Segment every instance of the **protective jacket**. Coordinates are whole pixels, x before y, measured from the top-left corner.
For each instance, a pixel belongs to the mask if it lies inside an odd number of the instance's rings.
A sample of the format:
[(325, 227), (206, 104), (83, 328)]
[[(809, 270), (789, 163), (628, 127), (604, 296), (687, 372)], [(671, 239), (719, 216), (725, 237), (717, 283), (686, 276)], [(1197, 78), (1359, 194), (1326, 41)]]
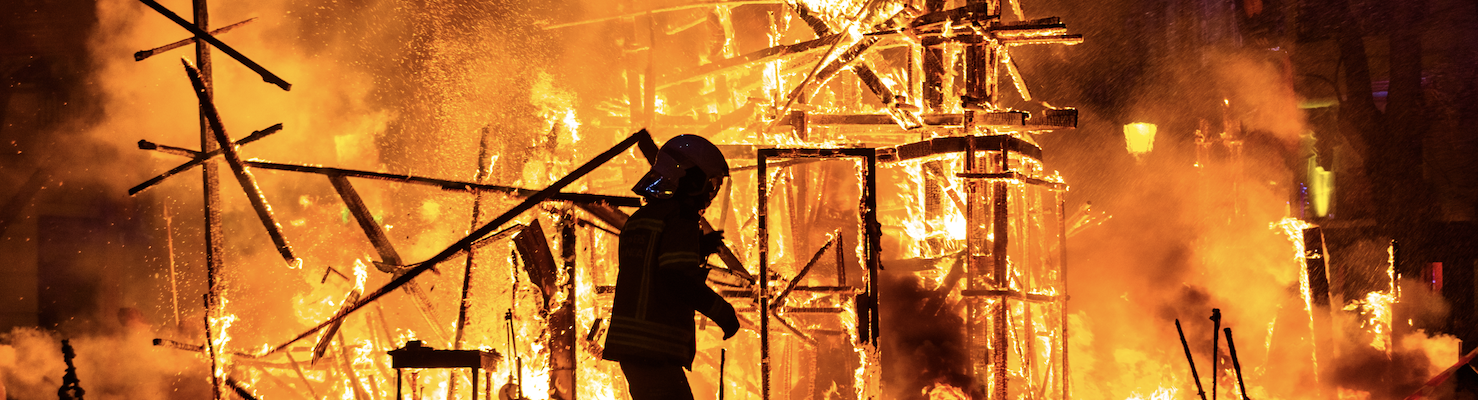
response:
[(696, 337), (694, 323), (694, 311), (707, 313), (716, 303), (725, 301), (705, 284), (707, 269), (703, 267), (706, 255), (700, 253), (699, 209), (679, 199), (653, 200), (630, 216), (621, 233), (618, 244), (619, 266), (611, 318), (603, 356), (607, 360), (679, 365), (690, 369), (695, 355)]

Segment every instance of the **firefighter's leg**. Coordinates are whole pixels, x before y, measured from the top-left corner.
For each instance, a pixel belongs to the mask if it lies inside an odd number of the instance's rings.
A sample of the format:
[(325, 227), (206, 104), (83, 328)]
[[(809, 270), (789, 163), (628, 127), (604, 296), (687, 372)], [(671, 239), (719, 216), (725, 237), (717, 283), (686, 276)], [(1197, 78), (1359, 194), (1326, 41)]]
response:
[(693, 400), (694, 398), (686, 377), (683, 367), (675, 365), (652, 364), (637, 362), (622, 361), (620, 365), (629, 385), (632, 400)]

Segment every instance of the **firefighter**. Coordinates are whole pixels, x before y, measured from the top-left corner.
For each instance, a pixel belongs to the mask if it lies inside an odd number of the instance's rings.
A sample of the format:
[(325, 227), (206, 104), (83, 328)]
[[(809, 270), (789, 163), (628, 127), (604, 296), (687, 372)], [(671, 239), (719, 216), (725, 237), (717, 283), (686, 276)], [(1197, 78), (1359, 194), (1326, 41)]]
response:
[(729, 174), (727, 163), (719, 149), (706, 139), (695, 135), (682, 135), (670, 139), (661, 148), (651, 169), (633, 189), (648, 201), (629, 218), (620, 234), (618, 247), (619, 265), (612, 314), (603, 355), (604, 359), (618, 362), (627, 380), (633, 400), (692, 400), (693, 396), (683, 369), (691, 370), (695, 354), (694, 311), (702, 313), (722, 328), (725, 341), (736, 334), (740, 327), (734, 308), (705, 284), (708, 271), (705, 261), (722, 243), (722, 230), (703, 235), (700, 226), (703, 210), (713, 201)]

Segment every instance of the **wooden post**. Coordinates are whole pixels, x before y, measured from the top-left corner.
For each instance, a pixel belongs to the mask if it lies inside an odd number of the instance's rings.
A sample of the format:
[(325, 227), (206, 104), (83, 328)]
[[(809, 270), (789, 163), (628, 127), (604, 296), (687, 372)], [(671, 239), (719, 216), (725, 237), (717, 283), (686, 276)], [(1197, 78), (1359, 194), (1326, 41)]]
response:
[(550, 386), (551, 400), (576, 400), (576, 370), (577, 366), (576, 325), (576, 296), (575, 289), (577, 250), (576, 221), (573, 214), (567, 213), (561, 218), (560, 229), (560, 239), (562, 270), (558, 275), (566, 278), (557, 282), (557, 290), (565, 293), (562, 302), (550, 305), (549, 327), (550, 337)]
[[(205, 298), (206, 331), (208, 346), (212, 327), (211, 322), (216, 313), (217, 275), (224, 263), (224, 233), (221, 224), (221, 213), (219, 209), (220, 193), (217, 162), (207, 161), (202, 165), (203, 177), (203, 186), (207, 281), (207, 291)], [(196, 59), (195, 63), (200, 72), (206, 93), (213, 97), (213, 83), (210, 45), (198, 37), (195, 41)], [(198, 114), (201, 142), (201, 152), (215, 151), (218, 147), (213, 134), (211, 134), (203, 104)], [(202, 30), (209, 31), (209, 18), (207, 0), (192, 0), (194, 24)], [(222, 399), (222, 387), (217, 375), (220, 366), (212, 351), (211, 358), (211, 375), (214, 400)]]

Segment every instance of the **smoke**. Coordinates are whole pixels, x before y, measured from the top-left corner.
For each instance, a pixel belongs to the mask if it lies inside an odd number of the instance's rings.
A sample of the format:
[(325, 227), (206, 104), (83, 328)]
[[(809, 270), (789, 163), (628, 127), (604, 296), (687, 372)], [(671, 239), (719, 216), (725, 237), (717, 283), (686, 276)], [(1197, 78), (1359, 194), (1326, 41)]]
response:
[[(965, 322), (958, 313), (945, 308), (930, 315), (928, 304), (937, 297), (933, 291), (925, 289), (919, 277), (911, 272), (881, 274), (880, 290), (888, 294), (887, 301), (881, 302), (880, 319), (884, 324), (881, 337), (883, 353), (889, 357), (882, 374), (889, 398), (903, 400), (928, 400), (928, 389), (940, 384), (963, 390), (975, 389), (969, 354), (958, 349), (970, 348), (963, 327)], [(984, 399), (984, 393), (969, 393), (972, 399)]]
[[(49, 398), (61, 382), (60, 337), (71, 337), (83, 387), (99, 398), (207, 397), (209, 370), (203, 356), (150, 344), (156, 336), (191, 344), (203, 344), (204, 240), (199, 168), (184, 172), (132, 198), (126, 189), (189, 159), (137, 149), (139, 140), (198, 150), (201, 144), (198, 105), (180, 59), (194, 60), (193, 45), (134, 62), (132, 53), (189, 37), (188, 32), (135, 0), (98, 0), (81, 61), (69, 105), (60, 120), (34, 124), (41, 143), (23, 143), (27, 156), (52, 174), (36, 203), (43, 223), (37, 230), (50, 235), (27, 243), (42, 254), (43, 296), (64, 297), (67, 308), (41, 308), (61, 321), (39, 321), (47, 330), (19, 329), (0, 338), (0, 365), (10, 397)], [(551, 123), (581, 105), (571, 94), (552, 101), (541, 96), (566, 90), (558, 82), (535, 88), (536, 77), (559, 69), (551, 60), (563, 50), (533, 26), (552, 12), (540, 2), (432, 2), (371, 0), (326, 2), (271, 1), (211, 5), (211, 26), (218, 27), (255, 17), (254, 21), (219, 38), (294, 86), (281, 91), (221, 51), (213, 51), (213, 93), (227, 133), (235, 139), (280, 122), (284, 131), (241, 148), (242, 158), (470, 180), (476, 175), (482, 127), (490, 126), (494, 174), (488, 183), (541, 187), (590, 147), (564, 139), (559, 150), (528, 152), (550, 133), (570, 134), (576, 127), (551, 132)], [(253, 174), (304, 267), (292, 270), (278, 255), (236, 181), (219, 157), (225, 268), (217, 272), (224, 313), (238, 318), (229, 330), (229, 350), (250, 352), (293, 336), (336, 311), (358, 271), (370, 274), (366, 287), (381, 286), (391, 278), (368, 262), (381, 259), (324, 176), (254, 169)], [(396, 295), (346, 322), (344, 341), (333, 347), (351, 355), (372, 348), (373, 357), (348, 361), (377, 374), (385, 351), (415, 337), (448, 348), (462, 279), (461, 268), (448, 267), (417, 280), (432, 307), (419, 309), (414, 298)], [(471, 222), (472, 196), (440, 189), (350, 179), (407, 264), (425, 258), (464, 235)], [(475, 277), (469, 347), (504, 348), (501, 312), (510, 307), (532, 307), (527, 295), (510, 289), (511, 268), (489, 268)], [(302, 387), (278, 387), (260, 370), (242, 375), (267, 390), (306, 393)], [(525, 164), (512, 158), (560, 158), (539, 166), (549, 172), (525, 178)], [(485, 264), (501, 264), (509, 249), (493, 244), (479, 253)], [(32, 169), (6, 168), (1, 174), (8, 188), (18, 186)], [(189, 20), (191, 1), (165, 0), (161, 4)], [(487, 195), (482, 214), (506, 208), (507, 197)], [(114, 323), (118, 310), (131, 311), (137, 324)], [(306, 372), (323, 380), (328, 367), (321, 365)], [(32, 129), (10, 119), (11, 129)]]
[[(1169, 79), (1149, 81), (1125, 90), (1127, 109), (1121, 116), (1087, 110), (1077, 132), (1044, 137), (1048, 168), (1059, 168), (1072, 187), (1070, 201), (1088, 201), (1114, 218), (1068, 240), (1073, 384), (1074, 396), (1097, 398), (1146, 398), (1169, 392), (1192, 393), (1196, 388), (1174, 324), (1180, 320), (1203, 385), (1211, 392), (1213, 359), (1217, 360), (1220, 393), (1238, 392), (1224, 334), (1213, 355), (1211, 308), (1222, 310), (1221, 326), (1233, 329), (1243, 376), (1252, 398), (1327, 398), (1338, 391), (1369, 392), (1372, 399), (1403, 398), (1452, 358), (1455, 349), (1429, 359), (1424, 349), (1441, 346), (1452, 339), (1416, 332), (1394, 334), (1390, 351), (1372, 349), (1368, 325), (1343, 327), (1342, 321), (1365, 318), (1334, 305), (1335, 320), (1311, 318), (1300, 291), (1301, 256), (1278, 223), (1282, 218), (1299, 214), (1294, 177), (1288, 166), (1298, 164), (1292, 147), (1305, 130), (1301, 112), (1296, 109), (1286, 64), (1280, 52), (1211, 54), (1204, 65), (1156, 65), (1151, 75)], [(1103, 149), (1122, 149), (1118, 125), (1147, 120), (1161, 124), (1155, 148), (1142, 164)], [(1418, 320), (1437, 320), (1424, 311), (1446, 309), (1418, 290), (1404, 290), (1397, 310)], [(1387, 268), (1383, 259), (1341, 261), (1352, 277)], [(1204, 127), (1204, 144), (1195, 143), (1193, 132)]]
[[(180, 398), (206, 398), (210, 396), (209, 382), (205, 375), (191, 372), (206, 370), (205, 361), (196, 355), (150, 345), (150, 333), (147, 326), (131, 326), (122, 334), (77, 336), (69, 338), (76, 354), (74, 364), (80, 384), (88, 398), (149, 400)], [(11, 399), (40, 399), (55, 397), (66, 368), (61, 349), (61, 334), (30, 328), (17, 328), (0, 337), (0, 368), (4, 390)]]
[[(1319, 371), (1307, 363), (1313, 348), (1298, 341), (1309, 329), (1299, 296), (1296, 254), (1272, 223), (1290, 213), (1287, 148), (1304, 130), (1278, 55), (1222, 54), (1206, 58), (1209, 72), (1155, 64), (1108, 67), (1055, 47), (1043, 62), (1084, 65), (1086, 79), (1060, 69), (1034, 77), (1029, 49), (1018, 54), (1037, 97), (1083, 109), (1082, 128), (1043, 137), (1050, 169), (1060, 169), (1073, 187), (1073, 201), (1091, 200), (1115, 219), (1069, 240), (1073, 385), (1078, 398), (1125, 398), (1188, 385), (1189, 375), (1172, 321), (1181, 318), (1204, 378), (1210, 374), (1210, 308), (1222, 308), (1225, 325), (1237, 331), (1239, 355), (1256, 396), (1317, 393), (1301, 389)], [(274, 0), (215, 5), (211, 25), (220, 26), (253, 17), (259, 19), (220, 38), (294, 85), (285, 93), (218, 51), (214, 53), (215, 100), (232, 138), (281, 122), (286, 130), (242, 149), (243, 157), (469, 180), (474, 176), (484, 126), (492, 133), (493, 183), (540, 188), (571, 163), (633, 131), (642, 105), (633, 103), (627, 73), (654, 64), (659, 76), (671, 75), (704, 59), (756, 50), (769, 43), (761, 8), (736, 9), (744, 25), (732, 45), (693, 40), (667, 43), (671, 57), (638, 57), (650, 30), (713, 29), (706, 10), (663, 15), (634, 31), (629, 23), (544, 32), (539, 23), (632, 12), (619, 2), (477, 2), (380, 0), (305, 2)], [(199, 355), (148, 346), (153, 336), (202, 343), (200, 294), (205, 293), (199, 174), (186, 172), (133, 199), (121, 200), (127, 188), (186, 160), (136, 149), (137, 139), (195, 149), (200, 144), (197, 105), (178, 59), (192, 56), (188, 47), (135, 63), (130, 53), (185, 38), (187, 32), (133, 0), (100, 0), (89, 46), (91, 100), (53, 130), (66, 132), (43, 155), (66, 187), (86, 186), (117, 202), (89, 207), (130, 210), (129, 245), (99, 245), (72, 264), (105, 286), (71, 331), (83, 386), (102, 397), (159, 398), (164, 387), (182, 388), (195, 398), (205, 397), (206, 366)], [(226, 269), (221, 276), (229, 313), (240, 313), (232, 347), (242, 349), (277, 343), (332, 314), (351, 285), (357, 267), (369, 275), (368, 288), (390, 279), (365, 261), (380, 258), (322, 176), (258, 170), (254, 172), (305, 267), (289, 270), (275, 252), (240, 189), (222, 164), (222, 198), (228, 236)], [(423, 259), (465, 234), (471, 222), (471, 197), (431, 188), (355, 180), (356, 187), (407, 262)], [(896, 398), (916, 398), (936, 382), (970, 388), (962, 334), (956, 312), (933, 318), (892, 318), (889, 354), (909, 354), (916, 364), (889, 364), (910, 374), (887, 373)], [(380, 309), (363, 311), (347, 323), (349, 345), (382, 350), (416, 337), (446, 348), (447, 322), (456, 320), (460, 267), (418, 278), (434, 306), (426, 318), (410, 296), (391, 295)], [(1389, 396), (1406, 387), (1437, 359), (1423, 354), (1441, 340), (1414, 334), (1400, 337), (1389, 356), (1346, 342), (1321, 382)], [(59, 333), (20, 329), (4, 337), (0, 363), (10, 395), (20, 398), (48, 397), (60, 383)], [(474, 347), (503, 348), (501, 311), (529, 306), (530, 293), (507, 288), (518, 275), (500, 266), (474, 278)], [(1189, 136), (1201, 116), (1225, 114), (1247, 135), (1240, 165), (1225, 145), (1216, 144), (1210, 160), (1199, 160)], [(1156, 149), (1141, 166), (1122, 153), (1118, 127), (1139, 115), (1162, 120)], [(887, 282), (889, 315), (905, 315), (922, 307), (928, 294), (915, 279)], [(736, 91), (663, 99), (668, 111), (698, 101), (741, 102), (762, 89), (740, 94)], [(136, 307), (153, 328), (125, 327), (111, 322), (115, 309)], [(173, 241), (179, 290), (170, 289), (165, 237)], [(588, 187), (629, 187), (619, 174), (606, 174)], [(500, 264), (508, 251), (493, 245), (478, 256)], [(683, 114), (697, 124), (714, 120), (719, 109)], [(489, 195), (482, 210), (501, 210), (508, 200)], [(189, 1), (162, 1), (180, 15), (189, 15)], [(713, 83), (692, 83), (672, 92), (705, 92)], [(585, 125), (556, 127), (571, 112)], [(1406, 373), (1382, 377), (1380, 389), (1369, 378), (1386, 370)], [(1089, 46), (1105, 36), (1085, 28)], [(1215, 76), (1216, 88), (1205, 89), (1203, 76)], [(579, 132), (546, 140), (557, 129)], [(1212, 116), (1213, 134), (1224, 126)]]
[(1297, 99), (1294, 92), (1293, 71), (1289, 53), (1285, 51), (1269, 51), (1265, 52), (1249, 51), (1244, 53), (1216, 54), (1210, 57), (1216, 79), (1226, 88), (1227, 99), (1237, 99), (1233, 117), (1243, 125), (1244, 130), (1265, 132), (1291, 148), (1307, 130), (1305, 113), (1297, 107)]

